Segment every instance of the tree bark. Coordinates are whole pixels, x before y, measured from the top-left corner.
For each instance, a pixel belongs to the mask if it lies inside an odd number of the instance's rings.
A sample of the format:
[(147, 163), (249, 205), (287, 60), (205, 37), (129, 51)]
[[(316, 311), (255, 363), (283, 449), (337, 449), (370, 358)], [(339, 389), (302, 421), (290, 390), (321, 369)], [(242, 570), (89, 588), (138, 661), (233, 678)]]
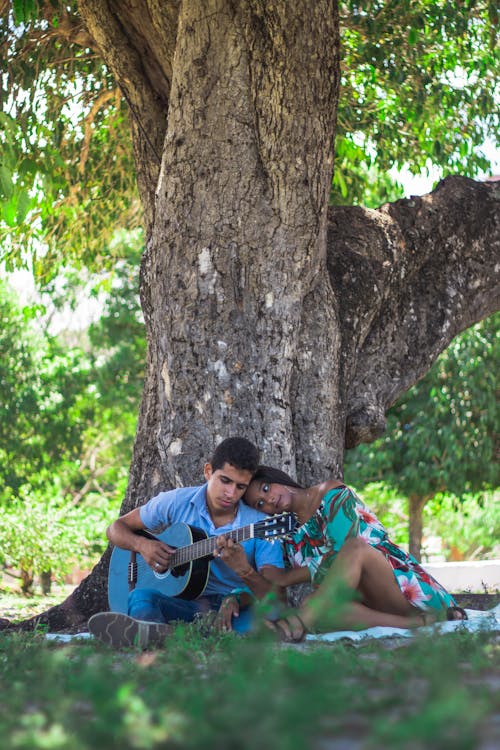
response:
[[(88, 29), (130, 103), (139, 186), (144, 207), (147, 243), (141, 270), (141, 294), (148, 340), (146, 377), (127, 495), (121, 511), (135, 507), (163, 488), (202, 481), (202, 465), (220, 438), (242, 433), (260, 445), (266, 462), (276, 464), (307, 482), (341, 475), (345, 448), (376, 438), (384, 430), (386, 409), (426, 371), (455, 334), (499, 307), (498, 261), (499, 185), (477, 183), (460, 177), (448, 178), (430, 195), (386, 205), (377, 210), (327, 207), (331, 176), (339, 76), (338, 10), (335, 1), (193, 0), (178, 3), (140, 0), (80, 0), (79, 6)], [(53, 629), (80, 627), (93, 612), (105, 608), (108, 553), (64, 605), (24, 624), (27, 629), (42, 621)]]
[(408, 502), (409, 514), (409, 552), (419, 562), (421, 562), (421, 552), (423, 533), (423, 509), (428, 499), (427, 497), (422, 497), (415, 495), (411, 495)]

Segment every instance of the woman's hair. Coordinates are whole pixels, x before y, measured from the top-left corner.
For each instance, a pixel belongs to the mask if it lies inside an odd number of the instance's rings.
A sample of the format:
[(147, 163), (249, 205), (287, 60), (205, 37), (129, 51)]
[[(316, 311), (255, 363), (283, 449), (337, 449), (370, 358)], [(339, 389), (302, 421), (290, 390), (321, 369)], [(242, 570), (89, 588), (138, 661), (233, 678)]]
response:
[(256, 480), (261, 481), (266, 481), (270, 483), (276, 483), (291, 487), (294, 487), (303, 489), (302, 485), (301, 485), (294, 480), (287, 474), (279, 469), (272, 467), (263, 465), (259, 465), (255, 473), (252, 478), (252, 481)]

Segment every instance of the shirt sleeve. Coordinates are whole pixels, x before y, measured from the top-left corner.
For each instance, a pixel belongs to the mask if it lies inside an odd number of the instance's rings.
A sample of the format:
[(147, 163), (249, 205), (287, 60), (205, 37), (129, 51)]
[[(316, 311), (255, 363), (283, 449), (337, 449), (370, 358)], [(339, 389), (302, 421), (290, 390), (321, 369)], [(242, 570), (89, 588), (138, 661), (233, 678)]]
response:
[(153, 533), (159, 533), (172, 523), (171, 511), (176, 499), (176, 490), (171, 490), (159, 494), (151, 499), (139, 509), (141, 519), (145, 527)]
[(321, 583), (340, 550), (347, 539), (357, 537), (359, 533), (359, 519), (356, 509), (356, 498), (348, 487), (343, 486), (330, 491), (323, 500), (322, 509), (317, 522), (322, 528), (323, 544), (317, 548), (317, 553), (308, 562), (312, 582), (316, 586)]

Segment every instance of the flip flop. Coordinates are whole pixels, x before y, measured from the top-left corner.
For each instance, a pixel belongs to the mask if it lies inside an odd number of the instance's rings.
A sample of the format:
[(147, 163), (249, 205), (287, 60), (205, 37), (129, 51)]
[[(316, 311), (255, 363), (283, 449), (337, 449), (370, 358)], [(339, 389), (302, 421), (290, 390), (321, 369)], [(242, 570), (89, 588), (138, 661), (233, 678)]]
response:
[[(292, 613), (287, 616), (280, 617), (273, 620), (267, 619), (266, 623), (277, 635), (280, 642), (291, 643), (301, 643), (305, 640), (308, 630), (304, 623), (298, 614)], [(300, 630), (294, 629), (293, 626), (292, 620), (296, 620), (300, 625)]]
[(462, 607), (456, 606), (449, 606), (446, 611), (446, 616), (448, 621), (456, 621), (467, 620), (468, 618), (466, 611)]

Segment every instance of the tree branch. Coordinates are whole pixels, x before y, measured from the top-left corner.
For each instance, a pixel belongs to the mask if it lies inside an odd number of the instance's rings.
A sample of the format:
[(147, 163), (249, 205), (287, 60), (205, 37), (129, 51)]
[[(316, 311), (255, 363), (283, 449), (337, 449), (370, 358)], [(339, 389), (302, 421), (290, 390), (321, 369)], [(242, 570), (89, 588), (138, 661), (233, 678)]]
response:
[(500, 234), (500, 183), (480, 183), (463, 177), (455, 176), (444, 179), (431, 194), (385, 205), (376, 211), (355, 207), (329, 209), (328, 263), (331, 280), (340, 302), (345, 355), (356, 367), (346, 368), (355, 374), (346, 385), (348, 400), (346, 448), (374, 440), (385, 430), (385, 411), (410, 387), (427, 372), (438, 356), (458, 333), (500, 308)]

